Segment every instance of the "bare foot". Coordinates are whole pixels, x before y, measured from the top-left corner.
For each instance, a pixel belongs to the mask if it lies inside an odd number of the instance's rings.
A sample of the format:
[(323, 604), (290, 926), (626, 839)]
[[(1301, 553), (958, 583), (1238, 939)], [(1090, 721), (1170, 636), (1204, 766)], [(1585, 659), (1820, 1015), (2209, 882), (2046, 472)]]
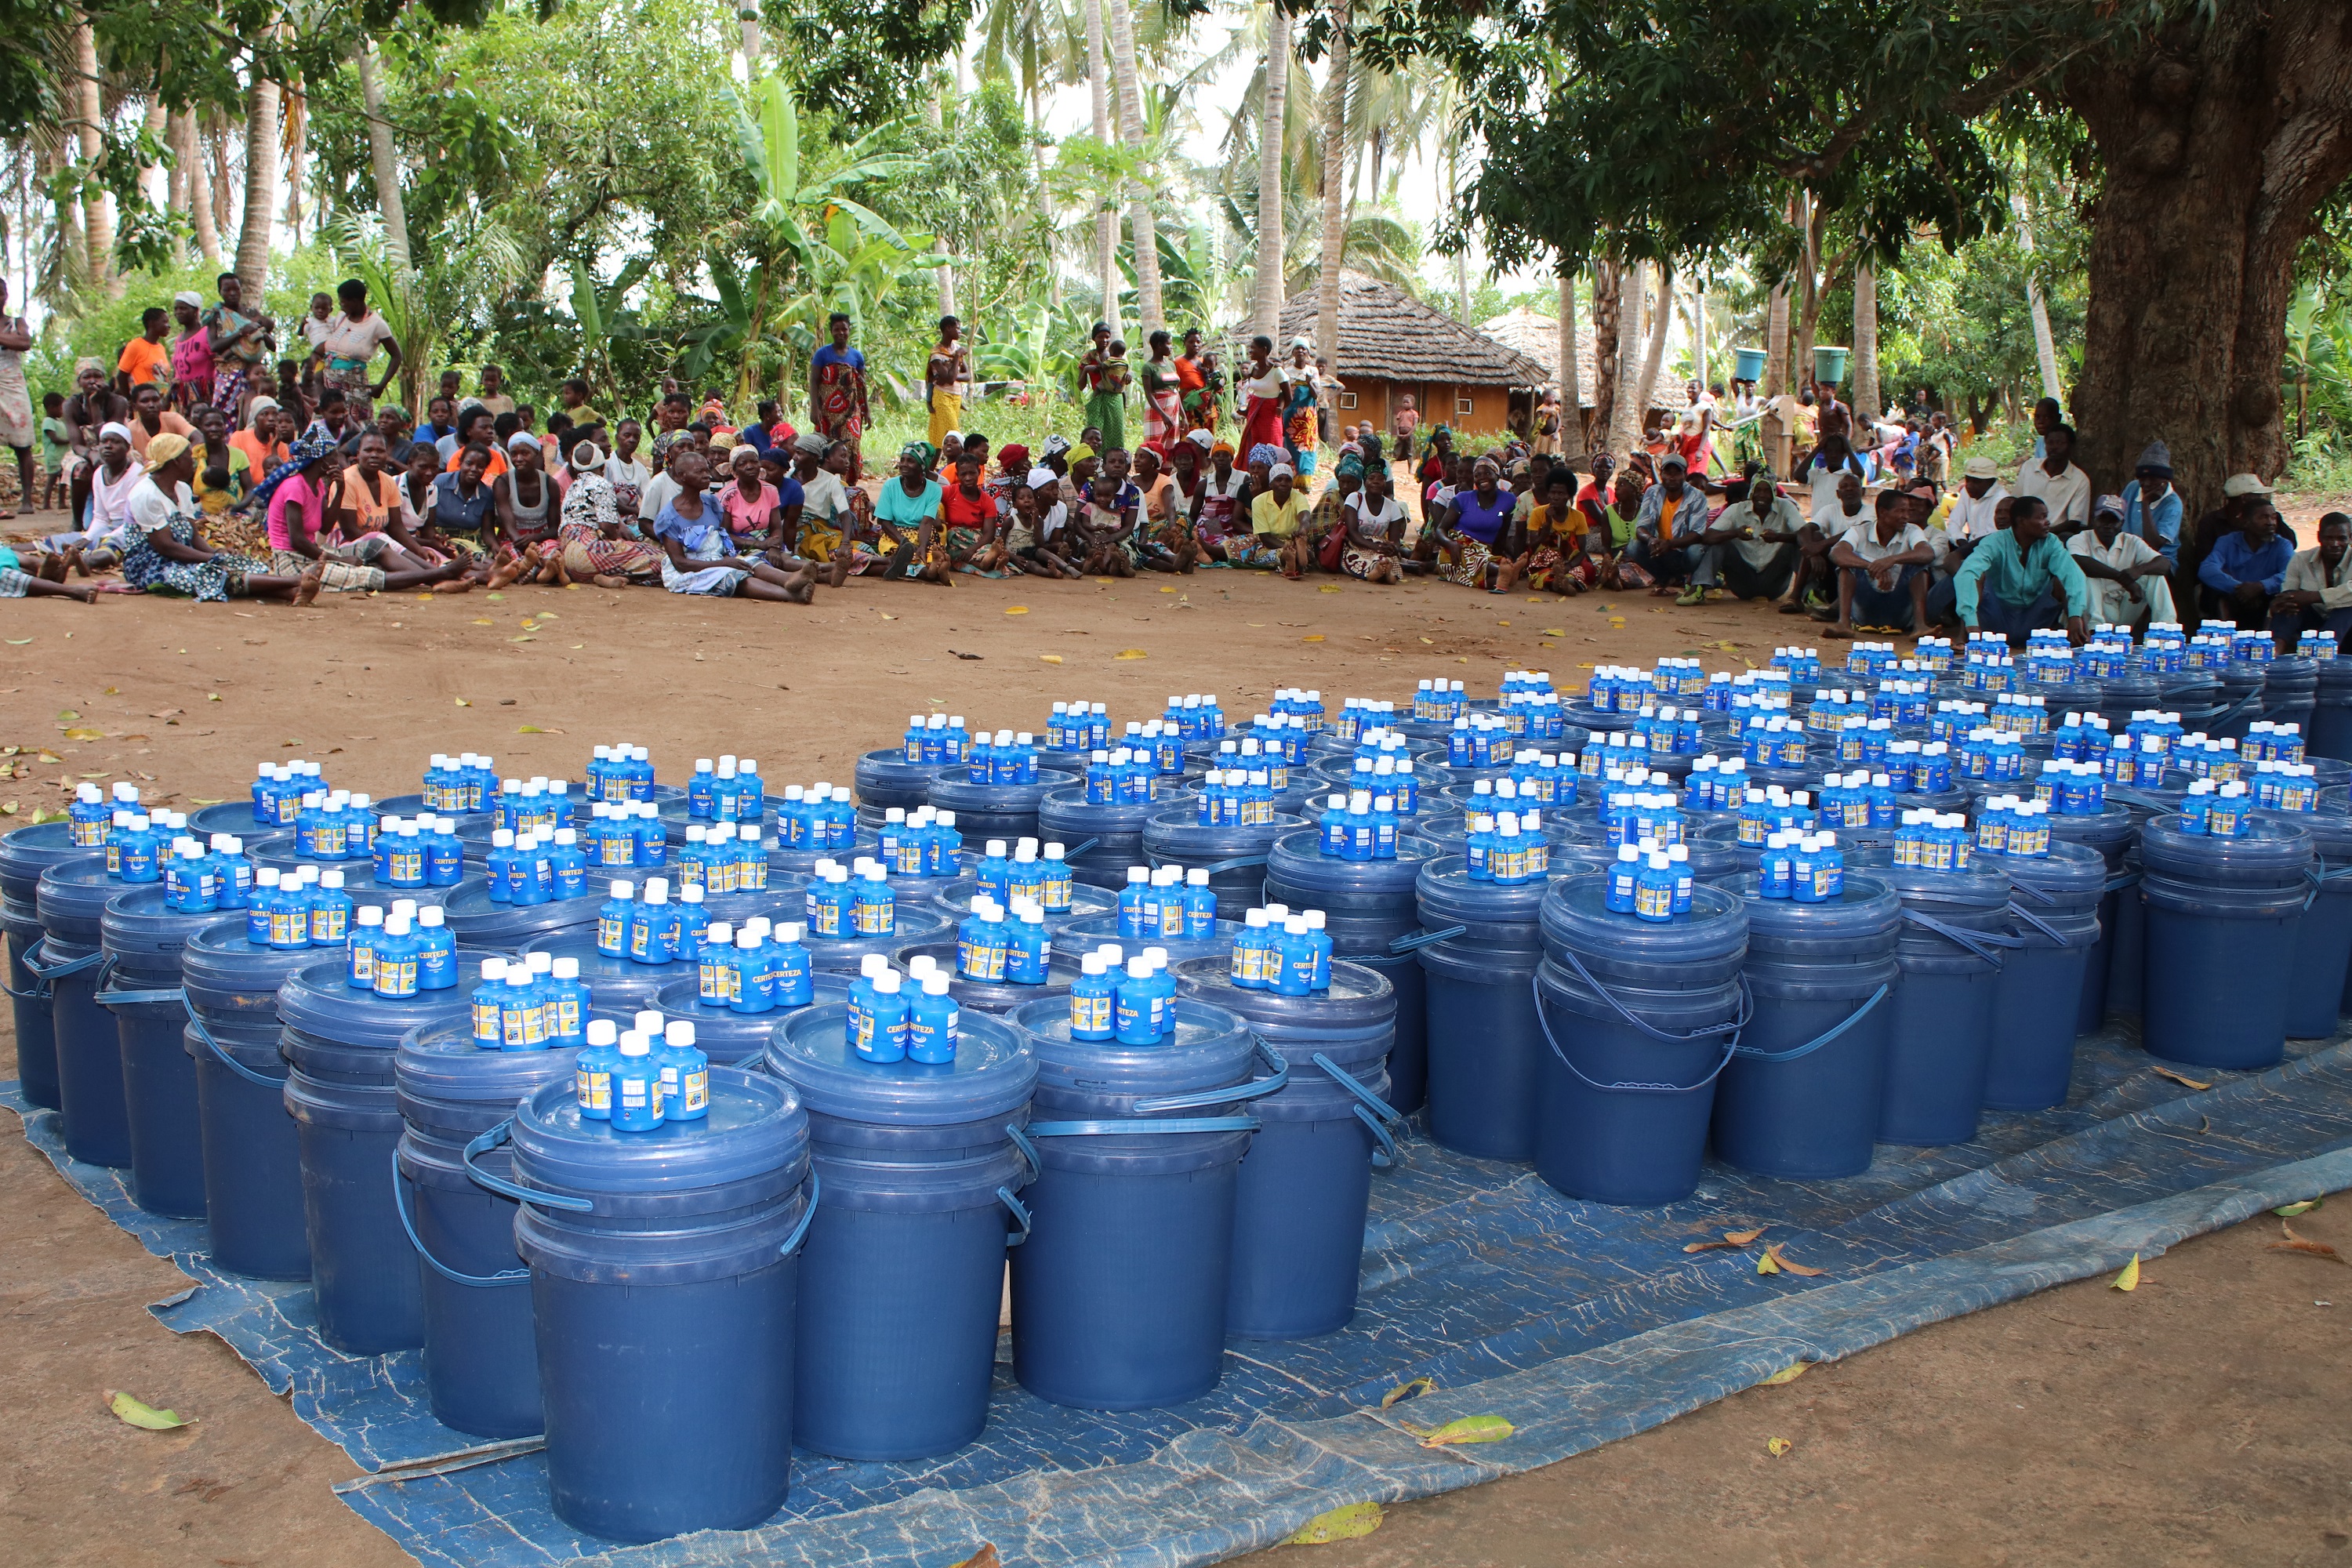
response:
[(494, 566), (488, 578), (488, 586), (493, 589), (502, 589), (514, 584), (520, 579), (527, 568), (525, 561), (521, 558), (510, 557)]
[(851, 563), (846, 549), (834, 556), (830, 563), (829, 585), (837, 589), (843, 586), (848, 577)]
[(1854, 635), (1851, 627), (1843, 623), (1834, 623), (1822, 628), (1820, 634), (1822, 637), (1844, 640), (1852, 638)]
[(68, 574), (66, 558), (61, 555), (43, 555), (37, 563), (34, 574), (43, 580), (54, 583), (63, 583)]
[(86, 577), (91, 574), (84, 560), (85, 549), (80, 543), (67, 546), (61, 556), (63, 562), (75, 574)]
[(593, 585), (600, 588), (614, 590), (623, 589), (630, 585), (628, 580), (625, 577), (604, 574), (597, 574), (592, 579)]
[(322, 581), (322, 573), (315, 567), (302, 574), (291, 603), (298, 607), (305, 607), (312, 605), (320, 593)]
[(436, 594), (457, 595), (470, 592), (475, 585), (471, 581), (461, 575), (433, 584), (430, 591)]
[(544, 579), (549, 584), (558, 587), (567, 586), (572, 580), (565, 569), (559, 551), (547, 560)]
[(789, 602), (804, 605), (814, 603), (814, 584), (803, 577), (782, 586), (782, 592)]

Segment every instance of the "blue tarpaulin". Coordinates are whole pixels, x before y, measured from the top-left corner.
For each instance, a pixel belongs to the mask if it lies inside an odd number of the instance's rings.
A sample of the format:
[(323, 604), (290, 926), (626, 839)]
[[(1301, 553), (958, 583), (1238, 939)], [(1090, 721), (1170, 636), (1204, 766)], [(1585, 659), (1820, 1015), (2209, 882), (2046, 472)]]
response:
[[(761, 1563), (942, 1568), (992, 1541), (1009, 1563), (1179, 1565), (1215, 1561), (1279, 1541), (1317, 1513), (1348, 1502), (1425, 1496), (1560, 1459), (1724, 1396), (1801, 1360), (1836, 1359), (1922, 1325), (2106, 1269), (2279, 1204), (2352, 1185), (2352, 1047), (2329, 1042), (2263, 1075), (2219, 1075), (2204, 1093), (2160, 1076), (2127, 1030), (2082, 1043), (2069, 1105), (2046, 1113), (1988, 1115), (1977, 1142), (1937, 1150), (1883, 1148), (1864, 1176), (1811, 1184), (1768, 1181), (1711, 1164), (1693, 1198), (1655, 1210), (1617, 1209), (1564, 1199), (1524, 1167), (1455, 1156), (1418, 1137), (1375, 1185), (1359, 1314), (1343, 1332), (1292, 1343), (1232, 1342), (1223, 1380), (1211, 1396), (1173, 1409), (1110, 1415), (1061, 1409), (1022, 1392), (1003, 1351), (988, 1430), (971, 1448), (917, 1465), (849, 1464), (801, 1453), (788, 1507), (760, 1528), (618, 1549), (568, 1530), (551, 1514), (535, 1443), (485, 1444), (439, 1426), (427, 1411), (416, 1354), (347, 1358), (318, 1340), (307, 1286), (259, 1283), (211, 1269), (202, 1225), (160, 1219), (131, 1205), (122, 1174), (69, 1162), (53, 1112), (29, 1111), (10, 1085), (0, 1095), (68, 1181), (156, 1255), (172, 1257), (196, 1284), (152, 1310), (171, 1329), (215, 1332), (368, 1474), (339, 1489), (349, 1505), (426, 1563), (507, 1568), (588, 1561), (631, 1568)], [(1686, 1244), (1757, 1226), (1819, 1277), (1757, 1274), (1755, 1248), (1685, 1253)], [(1516, 1436), (1478, 1448), (1423, 1449), (1412, 1431), (1468, 1414), (1506, 1416)], [(1436, 1390), (1382, 1412), (1384, 1393), (1423, 1376)]]

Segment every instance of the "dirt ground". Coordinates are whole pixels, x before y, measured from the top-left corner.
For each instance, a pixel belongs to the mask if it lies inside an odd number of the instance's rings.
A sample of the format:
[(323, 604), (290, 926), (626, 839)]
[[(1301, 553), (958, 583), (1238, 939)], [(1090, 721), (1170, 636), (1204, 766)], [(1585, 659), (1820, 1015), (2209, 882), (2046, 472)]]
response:
[[(1490, 692), (1506, 667), (1548, 668), (1567, 686), (1591, 664), (1691, 652), (1717, 668), (1758, 664), (1803, 624), (1738, 604), (1683, 610), (1647, 597), (1494, 598), (1439, 585), (1383, 589), (1220, 572), (1108, 584), (962, 582), (953, 588), (857, 583), (808, 608), (692, 601), (651, 592), (513, 590), (502, 596), (330, 598), (312, 610), (112, 597), (95, 606), (11, 600), (0, 615), (0, 739), (1, 806), (21, 822), (80, 778), (138, 780), (148, 799), (183, 807), (242, 793), (258, 759), (313, 758), (335, 783), (385, 795), (412, 791), (430, 751), (489, 751), (504, 773), (576, 776), (593, 742), (645, 742), (667, 778), (722, 750), (757, 755), (770, 782), (848, 781), (858, 752), (893, 742), (909, 712), (944, 706), (980, 724), (1040, 727), (1055, 697), (1108, 700), (1115, 718), (1152, 716), (1171, 691), (1217, 690), (1228, 712), (1251, 712), (1276, 683), (1405, 700), (1416, 676), (1451, 676)], [(2352, 1441), (2343, 1425), (2352, 1278), (2328, 1260), (2264, 1251), (2279, 1223), (2266, 1218), (2190, 1244), (2153, 1265), (2134, 1296), (2085, 1282), (1930, 1330), (1543, 1471), (1396, 1510), (1369, 1541), (1269, 1554), (1338, 1568), (1394, 1564), (2352, 1563)], [(89, 1208), (19, 1139), (0, 1143), (0, 1536), (11, 1563), (391, 1565), (404, 1556), (331, 1493), (353, 1469), (215, 1340), (169, 1332), (143, 1310), (183, 1281)], [(104, 1391), (120, 1388), (199, 1419), (183, 1433), (141, 1433), (105, 1414)], [(2323, 1207), (2297, 1229), (2352, 1249), (2352, 1211)], [(0, 1038), (0, 1077), (13, 1074), (13, 1040)]]

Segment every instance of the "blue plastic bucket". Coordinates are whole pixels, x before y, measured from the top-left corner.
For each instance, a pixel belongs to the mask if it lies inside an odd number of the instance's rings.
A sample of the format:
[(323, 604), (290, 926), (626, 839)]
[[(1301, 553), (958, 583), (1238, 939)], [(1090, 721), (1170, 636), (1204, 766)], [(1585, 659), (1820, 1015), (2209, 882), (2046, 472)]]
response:
[(1038, 837), (1039, 807), (1046, 794), (1083, 783), (1076, 773), (1040, 766), (1034, 783), (972, 784), (963, 764), (936, 770), (927, 791), (927, 803), (936, 808), (956, 813), (956, 827), (967, 845), (977, 846), (989, 839), (1001, 838), (1010, 842), (1024, 837)]
[(1423, 931), (1412, 941), (1423, 983), (1423, 1017), (1426, 1041), (1425, 1094), (1430, 1136), (1444, 1148), (1480, 1158), (1528, 1162), (1535, 1158), (1537, 1112), (1544, 1044), (1530, 980), (1544, 950), (1538, 917), (1548, 881), (1509, 885), (1471, 880), (1459, 859), (1424, 863), (1416, 880), (1417, 909)]
[(382, 998), (349, 987), (343, 960), (327, 960), (299, 970), (281, 984), (278, 1007), (286, 1026), (281, 1048), (291, 1068), (284, 1089), (285, 1105), (297, 1124), (302, 1196), (320, 1333), (329, 1345), (354, 1355), (420, 1347), (425, 1341), (419, 1264), (394, 1198), (394, 1157), (404, 1126), (394, 1089), (394, 1051), (412, 1030), (466, 1018), (484, 953), (460, 949), (457, 986), (403, 999)]
[(2293, 1038), (2330, 1038), (2336, 1034), (2347, 982), (2352, 979), (2352, 816), (2340, 810), (2287, 814), (2287, 818), (2312, 835), (2317, 859), (2313, 870), (2317, 881), (2297, 932), (2295, 956), (2291, 973), (2286, 1034)]
[(776, 1030), (765, 1058), (766, 1070), (794, 1086), (809, 1116), (811, 1161), (823, 1190), (801, 1262), (793, 1436), (803, 1447), (851, 1461), (907, 1461), (955, 1451), (981, 1436), (995, 1359), (1006, 1249), (1025, 1238), (1028, 1214), (1017, 1195), (1030, 1167), (1017, 1142), (1034, 1081), (1036, 1065), (1011, 1027), (995, 1019), (965, 1011), (953, 1063), (866, 1063), (845, 1045), (846, 1006), (837, 1004), (799, 1011)]
[(2047, 858), (2017, 858), (2000, 853), (1973, 857), (1971, 866), (2007, 872), (2012, 884), (2007, 934), (2018, 944), (2005, 953), (1997, 992), (1983, 1103), (1990, 1110), (2034, 1111), (2065, 1103), (2088, 969), (2100, 937), (2099, 910), (2106, 894), (2107, 868), (2103, 854), (2085, 845), (2053, 840)]
[(284, 1030), (277, 1011), (277, 991), (288, 976), (320, 961), (315, 950), (281, 950), (248, 943), (244, 916), (232, 914), (200, 929), (182, 951), (182, 984), (189, 1014), (183, 1046), (194, 1065), (201, 1139), (210, 1256), (215, 1266), (236, 1273), (269, 1279), (308, 1279), (311, 1269), (303, 1207), (298, 1130), (283, 1094), (289, 1068), (279, 1049)]
[(2100, 931), (2085, 963), (2075, 1028), (2077, 1037), (2096, 1034), (2104, 1024), (2114, 953), (2125, 856), (2137, 838), (2138, 822), (2126, 806), (2110, 802), (2099, 813), (2084, 816), (2053, 815), (2049, 819), (2053, 840), (2083, 844), (2101, 853), (2108, 878), (2096, 910)]
[(2306, 731), (2305, 760), (2326, 759), (2352, 762), (2352, 661), (2341, 658), (2319, 662), (2315, 676), (2313, 712)]
[(1540, 910), (1548, 953), (1530, 982), (1548, 1048), (1541, 1061), (1535, 1156), (1538, 1174), (1570, 1197), (1614, 1205), (1656, 1205), (1687, 1196), (1696, 1184), (1718, 1078), (1738, 1043), (1747, 1010), (1739, 980), (1748, 929), (1742, 901), (1714, 887), (1695, 887), (1691, 912), (1667, 922), (1648, 922), (1605, 908), (1605, 874), (1554, 879)]
[(1209, 886), (1216, 896), (1220, 920), (1237, 921), (1260, 903), (1268, 856), (1278, 837), (1307, 826), (1304, 817), (1278, 813), (1269, 824), (1202, 826), (1197, 822), (1196, 807), (1189, 801), (1159, 810), (1149, 821), (1142, 834), (1142, 847), (1151, 868), (1173, 866), (1188, 871), (1204, 868), (1209, 873)]
[[(950, 975), (950, 992), (961, 1007), (987, 1015), (1002, 1015), (1025, 1004), (1050, 997), (1066, 995), (1070, 981), (1078, 972), (1067, 963), (1050, 966), (1045, 983), (1030, 984), (971, 979), (957, 969), (959, 942), (950, 940), (911, 943), (896, 950), (891, 956), (894, 965), (905, 970), (917, 956), (929, 956), (940, 971)], [(1049, 946), (1049, 963), (1055, 955)]]
[(569, 931), (593, 930), (610, 891), (606, 886), (592, 882), (593, 890), (575, 898), (530, 905), (494, 902), (489, 899), (487, 882), (470, 875), (457, 887), (446, 889), (446, 925), (461, 946), (501, 952), (514, 952), (531, 942)]
[(119, 891), (109, 902), (100, 923), (109, 979), (94, 998), (116, 1018), (131, 1152), (131, 1195), (140, 1208), (173, 1218), (202, 1219), (205, 1215), (202, 1127), (194, 1063), (184, 1048), (188, 1011), (181, 980), (181, 955), (185, 943), (203, 927), (218, 922), (218, 913), (181, 913), (167, 909), (160, 884)]
[(1143, 863), (1142, 831), (1152, 816), (1167, 807), (1167, 800), (1093, 804), (1087, 802), (1083, 786), (1056, 788), (1044, 795), (1037, 809), (1038, 835), (1044, 840), (1062, 842), (1075, 879), (1095, 887), (1115, 890), (1123, 884), (1126, 868)]
[(1748, 874), (1723, 886), (1742, 899), (1749, 923), (1745, 973), (1753, 1015), (1717, 1084), (1711, 1118), (1716, 1157), (1738, 1168), (1790, 1180), (1814, 1180), (1857, 1174), (1871, 1164), (1895, 1011), (1890, 1003), (1903, 977), (1894, 955), (1903, 925), (1903, 904), (1888, 884), (1865, 875), (1849, 875), (1841, 898), (1818, 904), (1761, 898), (1756, 877)]
[(1386, 1100), (1384, 1062), (1393, 1043), (1398, 998), (1384, 975), (1351, 963), (1332, 963), (1329, 989), (1302, 996), (1235, 986), (1215, 959), (1194, 959), (1174, 966), (1180, 994), (1234, 1013), (1288, 1064), (1287, 1085), (1254, 1103), (1261, 1125), (1242, 1162), (1236, 1200), (1232, 1269), (1226, 1304), (1226, 1332), (1244, 1339), (1285, 1340), (1317, 1336), (1344, 1328), (1355, 1314), (1372, 1168), (1393, 1166), (1402, 1118)]
[(2234, 839), (2181, 833), (2178, 817), (2154, 817), (2141, 830), (2141, 891), (2145, 919), (2143, 1043), (2150, 1054), (2173, 1061), (2230, 1070), (2258, 1070), (2282, 1060), (2301, 921), (2315, 891), (2308, 879), (2315, 863), (2311, 833), (2278, 814), (2262, 814)]
[(54, 1110), (61, 1108), (49, 982), (40, 976), (47, 966), (35, 954), (46, 935), (37, 907), (39, 876), (50, 867), (96, 853), (72, 845), (70, 823), (54, 822), (17, 828), (0, 836), (0, 930), (7, 938), (9, 952), (6, 980), (14, 1016), (20, 1090), (31, 1105)]
[(1759, 381), (1763, 376), (1767, 362), (1766, 350), (1739, 348), (1735, 350), (1735, 380), (1753, 382)]
[(1118, 914), (1110, 912), (1071, 921), (1055, 935), (1055, 980), (1066, 985), (1076, 972), (1076, 963), (1086, 952), (1107, 943), (1118, 943), (1130, 958), (1150, 946), (1165, 950), (1171, 966), (1181, 961), (1200, 957), (1216, 957), (1229, 962), (1233, 944), (1244, 928), (1242, 922), (1219, 919), (1211, 936), (1200, 938), (1177, 938), (1160, 936), (1130, 937), (1120, 935)]
[[(538, 1433), (542, 1425), (529, 1279), (513, 1240), (517, 1203), (473, 1182), (462, 1159), (467, 1143), (510, 1118), (520, 1100), (548, 1085), (573, 1082), (577, 1052), (571, 1048), (528, 1051), (485, 1050), (473, 1042), (469, 1017), (415, 1029), (394, 1052), (396, 1101), (405, 1126), (394, 1153), (394, 1197), (409, 1241), (422, 1263), (423, 1361), (428, 1401), (436, 1418), (456, 1430), (500, 1440)], [(480, 1163), (496, 1174), (510, 1174), (507, 1150), (479, 1155)]]
[(1848, 877), (1860, 874), (1889, 884), (1904, 901), (1906, 926), (1895, 953), (1905, 979), (1896, 986), (1878, 1135), (1880, 1142), (1918, 1146), (1938, 1146), (1973, 1139), (1983, 1104), (2001, 957), (2015, 942), (2007, 933), (2010, 882), (2006, 872), (1972, 863), (1968, 869), (1946, 872), (1894, 867), (1885, 849), (1863, 849), (1848, 857)]
[(873, 808), (878, 812), (894, 806), (911, 810), (927, 804), (929, 788), (940, 771), (937, 763), (906, 763), (902, 748), (893, 747), (864, 752), (856, 761), (854, 775), (855, 795), (861, 808)]
[[(1103, 889), (1074, 881), (1071, 890), (1072, 901), (1068, 910), (1045, 912), (1045, 924), (1049, 934), (1056, 931), (1074, 921), (1117, 911), (1117, 897)], [(953, 921), (959, 922), (970, 914), (972, 897), (982, 887), (975, 878), (959, 878), (933, 883), (932, 903)]]
[(1264, 899), (1285, 903), (1294, 910), (1318, 909), (1326, 912), (1328, 932), (1339, 957), (1390, 952), (1392, 942), (1421, 929), (1415, 889), (1422, 867), (1449, 856), (1443, 845), (1408, 834), (1400, 834), (1393, 859), (1356, 861), (1323, 858), (1318, 852), (1319, 835), (1315, 828), (1300, 828), (1278, 838), (1268, 854)]
[[(698, 979), (692, 977), (669, 982), (657, 995), (656, 1004), (667, 1019), (686, 1019), (696, 1023), (698, 1047), (716, 1064), (756, 1071), (779, 1025), (799, 1009), (780, 1007), (762, 1014), (739, 1014), (725, 1006), (710, 1007), (700, 1001)], [(813, 1006), (845, 1001), (855, 974), (836, 972), (812, 972)]]
[(118, 1031), (112, 1016), (94, 1001), (105, 977), (101, 925), (105, 903), (126, 886), (107, 877), (101, 854), (55, 863), (40, 874), (36, 909), (47, 935), (32, 967), (49, 988), (57, 1057), (59, 1108), (68, 1155), (84, 1163), (118, 1168), (131, 1164), (131, 1146)]
[[(1179, 998), (1174, 1036), (1149, 1047), (1070, 1038), (1068, 1003), (1051, 999), (1020, 1008), (1006, 1020), (1024, 1038), (1039, 1067), (1029, 1134), (1038, 1142), (1040, 1171), (1025, 1199), (1034, 1217), (1031, 1238), (1012, 1256), (1013, 1369), (1024, 1388), (1056, 1405), (1104, 1410), (1155, 1409), (1196, 1398), (1214, 1386), (1222, 1371), (1240, 1163), (1258, 1123), (1245, 1103), (1283, 1088), (1288, 1068), (1233, 1013)], [(1251, 1082), (1259, 1063), (1280, 1071)]]
[(1397, 1006), (1394, 1040), (1387, 1062), (1389, 1090), (1382, 1098), (1401, 1115), (1409, 1116), (1424, 1107), (1426, 1097), (1428, 1017), (1427, 1005), (1427, 977), (1416, 950), (1400, 953), (1354, 955), (1346, 961), (1383, 974), (1396, 994)]
[[(896, 900), (894, 907), (895, 928), (890, 933), (858, 937), (824, 938), (812, 933), (803, 936), (803, 944), (811, 954), (812, 969), (856, 973), (865, 956), (870, 952), (887, 956), (905, 946), (950, 937), (952, 923), (946, 912), (908, 899)], [(797, 911), (778, 918), (795, 921), (804, 920), (804, 911)]]
[(2105, 1011), (2136, 1016), (2143, 1011), (2146, 905), (2137, 889), (2142, 875), (2136, 842), (2126, 852), (2123, 867), (2109, 881), (2117, 889), (2109, 955)]
[(593, 1007), (618, 1015), (657, 1006), (660, 991), (680, 979), (695, 979), (697, 965), (681, 960), (650, 964), (603, 952), (598, 947), (593, 928), (570, 931), (531, 941), (520, 949), (523, 956), (544, 952), (553, 958), (572, 958), (579, 963), (579, 981), (589, 989)]
[(856, 834), (853, 847), (845, 849), (830, 849), (813, 847), (790, 848), (779, 846), (771, 848), (768, 857), (771, 871), (770, 880), (772, 889), (777, 886), (780, 876), (796, 876), (804, 879), (809, 877), (819, 860), (830, 858), (850, 866), (857, 858), (878, 858), (880, 846), (878, 834), (873, 828), (862, 826)]
[(702, 1529), (741, 1530), (765, 1520), (783, 1503), (791, 1484), (798, 1249), (816, 1205), (807, 1179), (807, 1120), (789, 1085), (714, 1065), (708, 1117), (632, 1134), (580, 1116), (572, 1086), (551, 1084), (527, 1100), (512, 1119), (512, 1180), (479, 1169), (479, 1158), (503, 1133), (497, 1128), (466, 1145), (478, 1182), (524, 1205), (515, 1222), (516, 1248), (530, 1267), (551, 1499), (555, 1515), (572, 1527), (614, 1542), (646, 1542)]

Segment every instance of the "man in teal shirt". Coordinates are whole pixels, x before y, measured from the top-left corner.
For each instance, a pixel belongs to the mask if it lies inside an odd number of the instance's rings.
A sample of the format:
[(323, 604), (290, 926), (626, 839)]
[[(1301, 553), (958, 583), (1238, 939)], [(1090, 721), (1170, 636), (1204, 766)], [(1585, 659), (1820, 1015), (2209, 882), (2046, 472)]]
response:
[(1967, 627), (2001, 633), (2021, 647), (2031, 630), (2059, 625), (2062, 615), (2070, 641), (2078, 647), (2087, 641), (2088, 583), (2068, 550), (2051, 534), (2046, 507), (2038, 496), (2013, 497), (2009, 527), (1993, 533), (1972, 549), (1953, 579), (1957, 608)]

